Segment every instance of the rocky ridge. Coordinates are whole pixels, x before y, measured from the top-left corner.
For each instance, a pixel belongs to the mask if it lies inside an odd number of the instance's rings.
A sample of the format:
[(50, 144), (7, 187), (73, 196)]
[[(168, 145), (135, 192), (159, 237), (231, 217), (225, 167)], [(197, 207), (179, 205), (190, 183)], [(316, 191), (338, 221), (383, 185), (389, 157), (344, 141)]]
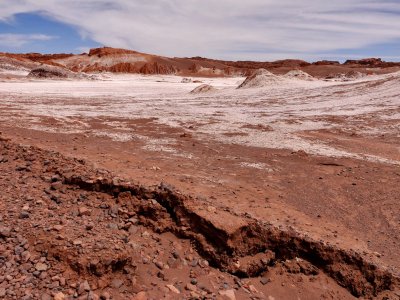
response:
[(70, 54), (46, 54), (32, 53), (22, 54), (0, 53), (0, 57), (5, 57), (13, 59), (20, 62), (34, 64), (43, 64), (62, 67), (75, 72), (95, 73), (100, 72), (127, 73), (143, 74), (147, 75), (154, 74), (189, 76), (223, 77), (224, 76), (249, 76), (255, 71), (259, 69), (265, 69), (276, 74), (284, 74), (292, 70), (301, 70), (315, 77), (322, 78), (334, 73), (346, 73), (352, 71), (356, 71), (366, 74), (384, 72), (384, 73), (396, 71), (400, 68), (400, 64), (393, 62), (385, 62), (380, 59), (374, 58), (359, 60), (349, 60), (342, 64), (335, 61), (320, 61), (312, 63), (301, 60), (289, 59), (270, 62), (242, 61), (226, 61), (199, 57), (181, 58), (172, 58), (161, 56), (142, 53), (136, 51), (106, 47), (91, 49), (88, 54), (84, 53), (78, 55)]

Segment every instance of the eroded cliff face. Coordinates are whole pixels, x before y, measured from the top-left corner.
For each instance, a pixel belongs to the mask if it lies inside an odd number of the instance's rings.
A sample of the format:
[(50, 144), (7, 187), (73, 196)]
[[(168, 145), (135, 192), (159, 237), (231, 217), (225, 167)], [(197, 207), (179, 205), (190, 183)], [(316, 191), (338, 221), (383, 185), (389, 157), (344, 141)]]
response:
[(100, 72), (127, 73), (151, 75), (151, 74), (212, 77), (239, 76), (249, 76), (259, 69), (265, 69), (276, 74), (284, 74), (291, 70), (299, 70), (304, 71), (315, 77), (325, 77), (334, 74), (345, 74), (351, 71), (357, 71), (364, 74), (393, 72), (400, 69), (400, 63), (386, 62), (378, 58), (371, 58), (359, 60), (348, 60), (344, 64), (334, 61), (321, 61), (310, 63), (302, 60), (290, 59), (268, 62), (244, 61), (229, 61), (217, 60), (199, 57), (183, 58), (171, 58), (137, 52), (130, 50), (105, 47), (90, 50), (88, 54), (84, 53), (79, 55), (69, 54), (41, 54), (37, 53), (19, 54), (0, 53), (0, 57), (6, 57), (25, 62), (33, 63), (37, 65), (43, 64), (61, 67), (76, 72), (96, 73)]

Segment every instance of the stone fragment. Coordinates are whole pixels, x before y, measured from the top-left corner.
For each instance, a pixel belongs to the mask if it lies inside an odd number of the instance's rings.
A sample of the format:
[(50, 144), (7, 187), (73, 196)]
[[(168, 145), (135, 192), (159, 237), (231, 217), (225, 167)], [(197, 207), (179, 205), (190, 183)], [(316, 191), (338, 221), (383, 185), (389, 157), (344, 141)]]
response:
[(53, 226), (53, 229), (56, 231), (60, 231), (64, 228), (63, 227), (62, 225), (57, 225)]
[(7, 227), (1, 226), (0, 227), (0, 237), (2, 238), (6, 238), (10, 237), (11, 233), (11, 229)]
[(147, 293), (143, 291), (142, 291), (138, 293), (131, 299), (134, 300), (148, 300)]
[(106, 291), (105, 291), (100, 295), (100, 299), (103, 300), (107, 300), (111, 299), (111, 295)]
[(22, 211), (19, 216), (20, 219), (26, 219), (30, 217), (30, 214), (26, 211)]
[(88, 208), (84, 207), (80, 207), (79, 210), (79, 215), (82, 216), (89, 216), (91, 215), (91, 211)]
[(60, 293), (55, 294), (53, 298), (53, 300), (63, 300), (65, 299), (65, 295), (61, 292), (58, 292)]
[(173, 285), (170, 284), (165, 286), (172, 292), (178, 294), (180, 294), (180, 291)]
[(221, 296), (225, 296), (227, 299), (232, 300), (236, 300), (236, 298), (235, 293), (233, 289), (231, 289), (229, 290), (219, 291), (219, 293)]
[(40, 272), (45, 271), (49, 268), (48, 267), (46, 264), (40, 262), (35, 265), (35, 269)]
[(81, 295), (86, 292), (89, 292), (91, 289), (89, 284), (87, 280), (86, 280), (80, 284), (78, 290), (78, 294)]
[(111, 283), (112, 287), (113, 287), (117, 289), (118, 289), (123, 285), (123, 281), (119, 279), (113, 279)]

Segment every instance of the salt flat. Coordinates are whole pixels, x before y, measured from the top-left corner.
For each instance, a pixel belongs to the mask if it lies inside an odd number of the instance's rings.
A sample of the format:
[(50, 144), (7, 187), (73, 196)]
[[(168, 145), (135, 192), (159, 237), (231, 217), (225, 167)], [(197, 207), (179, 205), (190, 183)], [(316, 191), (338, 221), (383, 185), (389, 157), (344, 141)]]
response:
[[(241, 90), (235, 89), (245, 78), (199, 78), (201, 82), (215, 86), (219, 91), (197, 95), (188, 94), (201, 83), (181, 83), (182, 78), (176, 76), (100, 75), (101, 80), (83, 81), (35, 81), (1, 82), (0, 87), (0, 101), (1, 113), (5, 122), (11, 122), (15, 125), (61, 132), (88, 132), (87, 118), (115, 118), (119, 121), (107, 122), (108, 128), (102, 132), (94, 131), (96, 135), (107, 135), (118, 140), (128, 140), (132, 138), (145, 138), (124, 128), (124, 120), (133, 120), (139, 118), (157, 118), (156, 122), (176, 128), (192, 126), (192, 133), (203, 138), (256, 147), (302, 150), (314, 154), (330, 156), (342, 156), (398, 163), (398, 156), (388, 156), (371, 153), (358, 153), (354, 150), (332, 145), (321, 139), (311, 139), (301, 134), (321, 130), (333, 128), (372, 137), (383, 133), (396, 136), (400, 130), (398, 114), (400, 103), (400, 72), (388, 75), (372, 76), (350, 82), (305, 81), (297, 79), (283, 79), (279, 84), (272, 82), (268, 87)], [(59, 123), (56, 128), (40, 122), (43, 117), (54, 117)], [(357, 121), (362, 119), (364, 123), (360, 129), (357, 125)], [(332, 118), (340, 118), (340, 121), (332, 121)], [(79, 122), (72, 121), (79, 117)], [(174, 141), (170, 140), (171, 147)]]

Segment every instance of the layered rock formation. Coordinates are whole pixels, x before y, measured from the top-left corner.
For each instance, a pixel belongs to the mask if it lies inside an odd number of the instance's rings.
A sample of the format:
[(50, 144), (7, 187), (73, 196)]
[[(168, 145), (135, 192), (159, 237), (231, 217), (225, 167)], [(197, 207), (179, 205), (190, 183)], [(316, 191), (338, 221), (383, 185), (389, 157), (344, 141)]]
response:
[(324, 78), (331, 74), (345, 74), (351, 71), (356, 71), (364, 74), (393, 72), (400, 69), (400, 63), (386, 62), (376, 58), (357, 60), (349, 60), (342, 64), (336, 61), (320, 61), (312, 63), (301, 60), (290, 59), (271, 62), (241, 61), (224, 61), (199, 57), (183, 58), (170, 58), (162, 56), (147, 54), (129, 50), (104, 47), (90, 50), (88, 54), (84, 53), (79, 55), (67, 54), (44, 54), (34, 53), (20, 54), (0, 53), (0, 57), (11, 59), (26, 64), (31, 64), (31, 69), (41, 64), (56, 66), (65, 68), (75, 72), (97, 73), (102, 72), (143, 74), (148, 75), (152, 74), (211, 77), (238, 76), (250, 76), (254, 71), (263, 68), (275, 74), (283, 75), (292, 70), (300, 70), (318, 78)]

